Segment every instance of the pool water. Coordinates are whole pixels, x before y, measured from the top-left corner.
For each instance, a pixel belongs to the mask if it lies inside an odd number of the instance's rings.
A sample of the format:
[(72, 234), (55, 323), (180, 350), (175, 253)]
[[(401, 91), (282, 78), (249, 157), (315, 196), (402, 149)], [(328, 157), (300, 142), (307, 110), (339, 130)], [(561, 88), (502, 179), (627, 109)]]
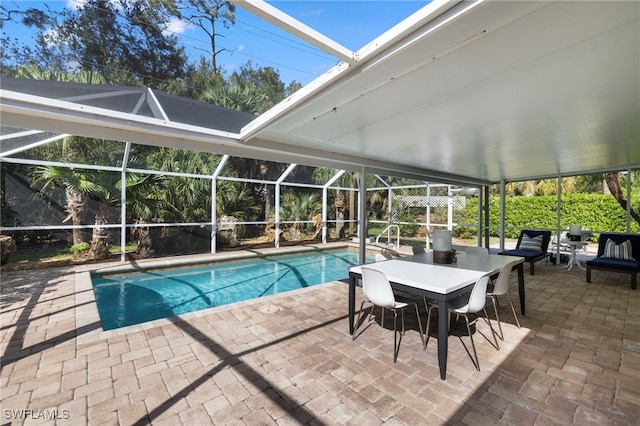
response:
[[(213, 307), (312, 286), (332, 281), (348, 278), (348, 268), (359, 263), (358, 251), (341, 249), (290, 255), (273, 256), (249, 260), (186, 268), (149, 271), (116, 276), (94, 277), (92, 281), (98, 309), (104, 330), (109, 330)], [(373, 261), (373, 255), (367, 255), (367, 262)]]

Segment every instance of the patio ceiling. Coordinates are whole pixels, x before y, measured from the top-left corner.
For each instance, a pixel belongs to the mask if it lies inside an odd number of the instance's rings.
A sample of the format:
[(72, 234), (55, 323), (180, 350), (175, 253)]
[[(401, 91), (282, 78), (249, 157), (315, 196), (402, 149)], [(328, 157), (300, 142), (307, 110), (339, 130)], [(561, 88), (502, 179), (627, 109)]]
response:
[(3, 126), (106, 138), (272, 160), (359, 170), (364, 165), (371, 172), (422, 179), (478, 184), (628, 169), (640, 166), (640, 2), (489, 1), (457, 2), (435, 1), (355, 53), (351, 52), (262, 2), (235, 1), (237, 4), (326, 50), (344, 61), (263, 115), (247, 123), (239, 131), (216, 129), (154, 117), (145, 117), (64, 101), (53, 102), (38, 93), (26, 94), (3, 90), (1, 100)]
[(267, 147), (283, 144), (292, 152), (320, 151), (317, 155), (348, 158), (355, 163), (376, 167), (491, 182), (585, 173), (640, 165), (640, 2), (580, 1), (489, 1), (481, 2), (434, 2), (357, 53), (358, 61), (339, 66), (242, 130), (248, 144)]

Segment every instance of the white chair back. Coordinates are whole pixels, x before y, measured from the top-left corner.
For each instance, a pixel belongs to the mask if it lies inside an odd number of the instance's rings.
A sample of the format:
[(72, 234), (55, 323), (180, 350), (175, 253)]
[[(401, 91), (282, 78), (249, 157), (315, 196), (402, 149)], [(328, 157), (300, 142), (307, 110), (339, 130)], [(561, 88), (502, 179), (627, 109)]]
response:
[(386, 276), (383, 272), (370, 268), (362, 267), (362, 288), (365, 296), (372, 304), (385, 308), (395, 308), (395, 299), (391, 285)]
[(517, 262), (517, 258), (508, 263), (503, 267), (495, 281), (492, 293), (495, 295), (502, 295), (507, 293), (509, 288), (509, 282), (510, 274), (514, 266)]
[(478, 279), (473, 288), (470, 295), (468, 304), (459, 311), (464, 310), (465, 313), (475, 313), (480, 311), (484, 309), (485, 304), (486, 300), (486, 292), (489, 279), (489, 276), (485, 275)]

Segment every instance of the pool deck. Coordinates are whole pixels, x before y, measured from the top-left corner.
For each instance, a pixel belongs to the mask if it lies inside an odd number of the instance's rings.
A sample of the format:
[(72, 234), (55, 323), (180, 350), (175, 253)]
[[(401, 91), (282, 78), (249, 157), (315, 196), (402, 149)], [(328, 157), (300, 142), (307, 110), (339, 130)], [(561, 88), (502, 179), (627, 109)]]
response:
[[(92, 304), (92, 292), (80, 282), (89, 270), (110, 271), (123, 265), (96, 265), (3, 273), (0, 304), (2, 367), (0, 375), (0, 405), (3, 424), (114, 425), (152, 424), (157, 425), (343, 425), (416, 425), (421, 424), (516, 425), (580, 424), (585, 425), (639, 425), (640, 413), (640, 291), (630, 289), (628, 275), (594, 271), (592, 284), (586, 284), (584, 271), (539, 262), (535, 277), (525, 273), (527, 293), (527, 317), (520, 316), (521, 328), (516, 328), (507, 303), (500, 306), (505, 338), (497, 352), (478, 332), (474, 334), (482, 371), (477, 373), (459, 338), (451, 335), (447, 380), (439, 380), (436, 349), (437, 331), (432, 325), (428, 347), (423, 350), (412, 313), (407, 311), (407, 334), (403, 337), (397, 364), (392, 362), (393, 333), (388, 322), (384, 329), (374, 324), (353, 340), (348, 333), (347, 306), (348, 285), (337, 282), (220, 307), (111, 332), (103, 332), (99, 322), (84, 311)], [(135, 268), (158, 266), (152, 262), (176, 263), (174, 258), (128, 265)], [(518, 296), (515, 273), (512, 279), (512, 294)], [(486, 324), (479, 323), (478, 330), (487, 333)]]

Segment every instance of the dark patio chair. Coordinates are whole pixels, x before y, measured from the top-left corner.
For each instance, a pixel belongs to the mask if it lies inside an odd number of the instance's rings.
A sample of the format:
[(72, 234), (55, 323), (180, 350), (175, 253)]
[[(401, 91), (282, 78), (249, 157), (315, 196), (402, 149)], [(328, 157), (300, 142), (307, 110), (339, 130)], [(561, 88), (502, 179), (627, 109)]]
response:
[(511, 250), (507, 250), (497, 253), (503, 255), (517, 256), (525, 258), (525, 261), (529, 263), (530, 267), (530, 274), (534, 276), (534, 263), (541, 260), (545, 259), (545, 263), (552, 254), (548, 252), (548, 248), (551, 238), (551, 231), (537, 230), (522, 230), (519, 236), (517, 243), (516, 248)]

